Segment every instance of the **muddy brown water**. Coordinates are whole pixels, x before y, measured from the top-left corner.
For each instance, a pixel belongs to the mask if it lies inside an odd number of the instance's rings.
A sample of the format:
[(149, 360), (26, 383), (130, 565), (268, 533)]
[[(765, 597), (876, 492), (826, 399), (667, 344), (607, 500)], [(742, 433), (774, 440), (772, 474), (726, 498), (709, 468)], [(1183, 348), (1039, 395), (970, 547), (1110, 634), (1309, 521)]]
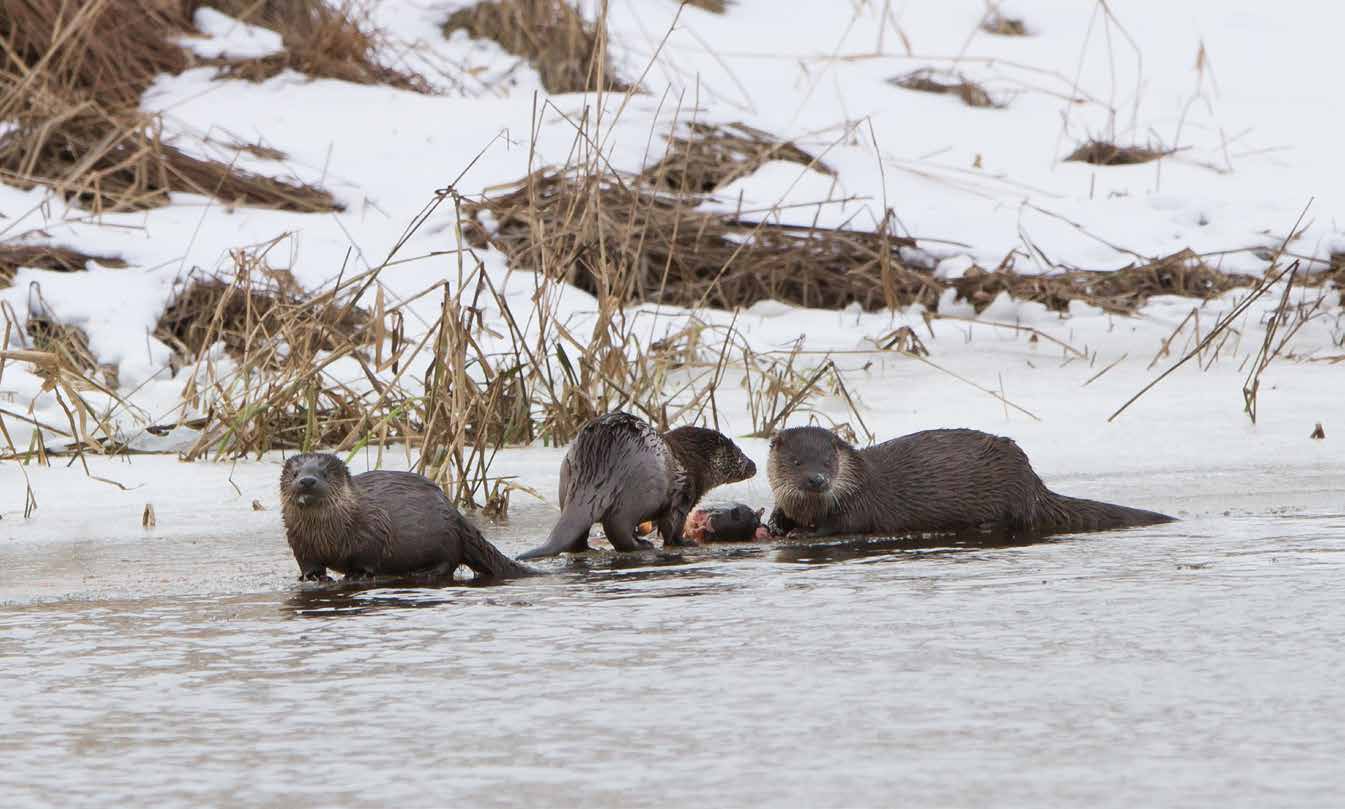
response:
[[(1260, 504), (1240, 513), (1206, 501), (1184, 522), (1122, 532), (1056, 537), (1029, 543), (982, 537), (729, 546), (621, 557), (605, 553), (544, 562), (545, 576), (499, 585), (300, 586), (280, 536), (223, 530), (208, 538), (0, 545), (1, 795), (4, 806), (805, 806), (1335, 806), (1345, 790), (1345, 645), (1345, 514), (1326, 484), (1281, 508)], [(538, 510), (490, 533), (508, 552), (520, 552), (545, 532), (548, 514)]]

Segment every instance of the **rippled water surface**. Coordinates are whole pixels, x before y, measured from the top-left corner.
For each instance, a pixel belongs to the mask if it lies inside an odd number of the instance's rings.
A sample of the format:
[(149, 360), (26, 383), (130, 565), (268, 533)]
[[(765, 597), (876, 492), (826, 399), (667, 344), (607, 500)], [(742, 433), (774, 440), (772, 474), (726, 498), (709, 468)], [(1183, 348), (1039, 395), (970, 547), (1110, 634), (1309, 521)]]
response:
[[(140, 805), (666, 805), (1333, 806), (1345, 788), (1345, 654), (1339, 636), (1345, 621), (1345, 515), (1324, 507), (1281, 515), (1199, 517), (1168, 526), (1015, 545), (992, 541), (864, 541), (812, 545), (730, 546), (620, 558), (604, 553), (546, 563), (546, 576), (495, 586), (342, 588), (299, 585), (280, 537), (223, 534), (211, 539), (0, 547), (0, 670), (4, 676), (0, 779), (7, 806)], [(507, 551), (520, 552), (544, 530), (539, 516), (491, 533)]]

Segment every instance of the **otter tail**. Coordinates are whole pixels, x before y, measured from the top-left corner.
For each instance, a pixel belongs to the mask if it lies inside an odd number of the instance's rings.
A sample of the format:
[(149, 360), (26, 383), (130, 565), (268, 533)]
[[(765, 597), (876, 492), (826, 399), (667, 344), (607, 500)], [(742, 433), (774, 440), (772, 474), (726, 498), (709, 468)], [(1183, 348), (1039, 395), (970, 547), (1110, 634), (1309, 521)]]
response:
[(465, 532), (462, 540), (463, 554), (463, 563), (472, 569), (477, 575), (500, 579), (520, 577), (535, 574), (537, 571), (518, 563), (501, 552), (478, 531), (474, 529)]
[(1051, 492), (1045, 510), (1049, 515), (1043, 522), (1045, 526), (1058, 530), (1099, 530), (1124, 528), (1174, 522), (1176, 518), (1156, 512), (1092, 500), (1061, 495)]
[(580, 502), (580, 498), (571, 497), (560, 518), (550, 533), (545, 543), (520, 555), (518, 559), (522, 560), (557, 555), (569, 549), (585, 538), (601, 513), (594, 501)]

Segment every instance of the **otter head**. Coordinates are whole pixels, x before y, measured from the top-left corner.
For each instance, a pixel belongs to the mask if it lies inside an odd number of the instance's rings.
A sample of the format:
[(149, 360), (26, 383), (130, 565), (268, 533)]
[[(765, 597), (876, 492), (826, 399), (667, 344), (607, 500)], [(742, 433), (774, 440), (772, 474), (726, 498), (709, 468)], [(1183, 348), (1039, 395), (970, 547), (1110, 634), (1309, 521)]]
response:
[(749, 479), (756, 474), (756, 466), (730, 438), (715, 430), (698, 427), (683, 427), (667, 432), (664, 436), (689, 472), (696, 478), (702, 494), (715, 486)]
[(306, 453), (290, 457), (283, 468), (280, 483), (282, 502), (304, 509), (320, 508), (329, 503), (332, 498), (345, 495), (350, 483), (350, 473), (345, 464), (334, 455), (325, 453)]
[(837, 510), (843, 498), (852, 491), (855, 473), (847, 468), (854, 462), (855, 450), (832, 432), (820, 427), (811, 426), (782, 430), (771, 440), (768, 464), (768, 479), (777, 504), (792, 519), (804, 525), (815, 525), (817, 519)]

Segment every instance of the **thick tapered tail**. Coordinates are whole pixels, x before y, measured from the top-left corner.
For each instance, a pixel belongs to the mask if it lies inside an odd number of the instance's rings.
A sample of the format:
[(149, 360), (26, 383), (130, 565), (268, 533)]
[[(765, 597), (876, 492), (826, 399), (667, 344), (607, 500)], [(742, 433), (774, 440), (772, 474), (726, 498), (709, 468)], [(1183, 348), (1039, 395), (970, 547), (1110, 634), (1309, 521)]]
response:
[(1054, 527), (1060, 530), (1100, 530), (1125, 528), (1173, 522), (1177, 519), (1161, 513), (1092, 500), (1071, 497), (1051, 493), (1050, 509), (1055, 519), (1048, 521), (1057, 523)]
[(467, 531), (463, 539), (464, 563), (480, 576), (503, 579), (532, 575), (538, 572), (515, 561), (500, 551), (477, 530)]
[(523, 560), (557, 555), (567, 550), (587, 536), (597, 518), (590, 506), (586, 507), (573, 501), (564, 509), (559, 520), (553, 528), (545, 543), (520, 555), (518, 559)]

